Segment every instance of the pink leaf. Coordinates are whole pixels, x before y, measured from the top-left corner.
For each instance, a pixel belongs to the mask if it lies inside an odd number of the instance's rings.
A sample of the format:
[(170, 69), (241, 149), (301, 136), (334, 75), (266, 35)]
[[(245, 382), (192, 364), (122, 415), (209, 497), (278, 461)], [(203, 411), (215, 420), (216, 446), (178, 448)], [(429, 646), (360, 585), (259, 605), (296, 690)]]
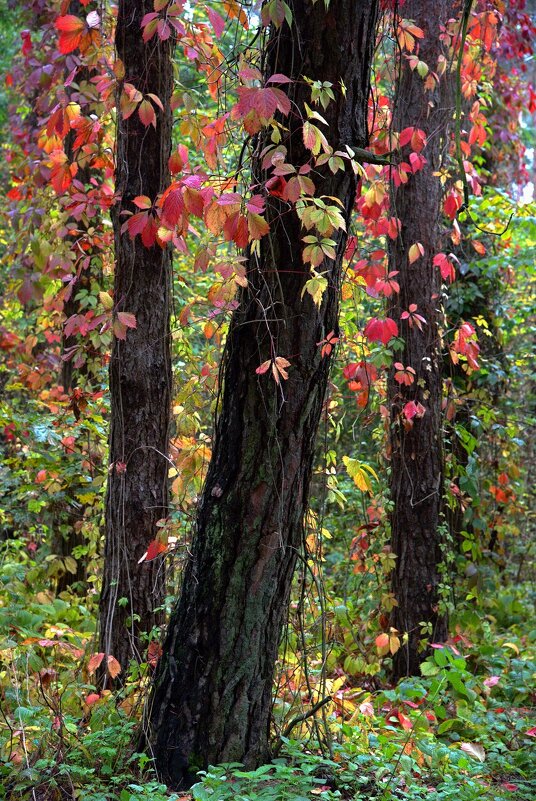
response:
[(119, 320), (125, 327), (134, 329), (137, 327), (137, 323), (135, 315), (131, 313), (123, 312), (118, 312), (117, 316)]
[(266, 82), (267, 84), (272, 83), (276, 83), (285, 84), (292, 83), (292, 80), (283, 74), (279, 73), (276, 73), (270, 76)]
[(225, 21), (216, 11), (211, 8), (207, 6), (206, 8), (207, 14), (215, 33), (217, 38), (221, 37), (225, 28)]

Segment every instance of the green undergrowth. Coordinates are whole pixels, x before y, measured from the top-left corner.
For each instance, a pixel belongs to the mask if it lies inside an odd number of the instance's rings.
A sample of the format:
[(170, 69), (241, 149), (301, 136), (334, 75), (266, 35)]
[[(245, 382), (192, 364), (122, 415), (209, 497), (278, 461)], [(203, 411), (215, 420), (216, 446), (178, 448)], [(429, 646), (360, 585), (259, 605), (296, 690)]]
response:
[(510, 587), (488, 595), (477, 610), (468, 606), (453, 622), (451, 645), (434, 649), (422, 667), (423, 676), (402, 681), (395, 689), (387, 680), (389, 661), (385, 659), (381, 674), (360, 689), (353, 680), (357, 708), (348, 719), (336, 704), (326, 706), (323, 754), (304, 730), (293, 729), (273, 763), (248, 772), (237, 765), (211, 767), (189, 793), (170, 795), (157, 779), (148, 756), (134, 753), (132, 745), (149, 679), (133, 672), (120, 696), (97, 693), (87, 661), (95, 649), (92, 601), (68, 596), (56, 599), (42, 592), (32, 597), (28, 585), (37, 583), (39, 567), (28, 554), (23, 565), (4, 559), (3, 579), (0, 583), (0, 678), (2, 686), (0, 725), (0, 799), (12, 801), (146, 801), (184, 800), (205, 801), (290, 801), (348, 799), (378, 801), (424, 799), (467, 801), (502, 799), (533, 801), (536, 796), (536, 727), (535, 710), (536, 648), (535, 589), (529, 586)]

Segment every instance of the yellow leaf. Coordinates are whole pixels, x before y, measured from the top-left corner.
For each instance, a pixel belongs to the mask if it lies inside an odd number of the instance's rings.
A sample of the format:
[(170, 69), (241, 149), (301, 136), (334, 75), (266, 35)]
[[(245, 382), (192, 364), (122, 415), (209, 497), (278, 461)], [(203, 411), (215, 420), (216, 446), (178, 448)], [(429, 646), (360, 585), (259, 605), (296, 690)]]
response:
[(520, 651), (519, 647), (514, 643), (510, 642), (505, 642), (507, 643), (503, 643), (502, 647), (511, 649), (517, 654), (515, 655), (519, 655)]
[(349, 475), (360, 490), (372, 494), (372, 487), (370, 479), (365, 470), (368, 466), (364, 465), (358, 460), (344, 456), (343, 461)]
[(109, 293), (105, 291), (101, 291), (99, 294), (99, 299), (104, 308), (108, 311), (113, 308), (113, 300)]
[(424, 255), (424, 248), (422, 244), (418, 242), (412, 244), (409, 250), (408, 257), (411, 265)]
[(306, 282), (302, 290), (301, 297), (303, 297), (306, 292), (312, 297), (313, 301), (318, 308), (321, 305), (324, 293), (327, 288), (328, 282), (324, 276), (314, 273), (314, 276)]

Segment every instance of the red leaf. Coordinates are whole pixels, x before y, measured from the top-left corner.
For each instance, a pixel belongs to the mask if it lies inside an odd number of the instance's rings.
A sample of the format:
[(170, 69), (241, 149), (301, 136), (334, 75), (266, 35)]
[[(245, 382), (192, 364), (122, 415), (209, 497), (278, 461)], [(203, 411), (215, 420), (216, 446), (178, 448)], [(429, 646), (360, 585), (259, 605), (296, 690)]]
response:
[(184, 210), (184, 200), (180, 189), (176, 188), (166, 191), (162, 199), (162, 207), (163, 211), (162, 218), (162, 222), (171, 228), (175, 227), (183, 214)]
[(405, 716), (402, 712), (398, 711), (396, 714), (399, 721), (403, 729), (408, 730), (412, 729), (413, 725), (409, 717)]
[(156, 558), (160, 554), (167, 550), (167, 545), (159, 540), (153, 540), (149, 545), (146, 552), (145, 561), (150, 561)]
[(139, 213), (135, 214), (128, 218), (127, 222), (123, 224), (121, 231), (123, 232), (126, 228), (132, 240), (138, 234), (142, 233), (148, 222), (149, 217), (148, 212), (144, 211)]
[(444, 211), (447, 216), (453, 221), (457, 212), (460, 208), (462, 204), (461, 198), (456, 192), (452, 191), (448, 196), (444, 203)]
[(395, 321), (388, 317), (384, 321), (373, 317), (367, 324), (363, 332), (365, 337), (371, 341), (378, 341), (387, 344), (391, 338), (398, 336), (398, 327)]
[(455, 270), (453, 265), (445, 253), (439, 253), (434, 256), (433, 265), (439, 267), (442, 279), (451, 283), (455, 280)]
[(245, 87), (238, 87), (239, 102), (232, 109), (233, 118), (248, 118), (246, 128), (248, 130), (257, 131), (272, 118), (278, 109), (285, 116), (290, 112), (291, 106), (289, 98), (282, 90), (275, 88)]
[(157, 26), (157, 32), (160, 39), (162, 42), (170, 38), (171, 32), (171, 28), (169, 23), (164, 19), (159, 19)]
[(426, 409), (419, 402), (411, 401), (406, 403), (402, 410), (406, 420), (411, 420), (415, 417), (420, 418), (424, 416)]
[(81, 19), (73, 15), (65, 15), (57, 18), (55, 22), (55, 27), (60, 33), (58, 45), (61, 53), (67, 54), (78, 48), (85, 29), (85, 22)]

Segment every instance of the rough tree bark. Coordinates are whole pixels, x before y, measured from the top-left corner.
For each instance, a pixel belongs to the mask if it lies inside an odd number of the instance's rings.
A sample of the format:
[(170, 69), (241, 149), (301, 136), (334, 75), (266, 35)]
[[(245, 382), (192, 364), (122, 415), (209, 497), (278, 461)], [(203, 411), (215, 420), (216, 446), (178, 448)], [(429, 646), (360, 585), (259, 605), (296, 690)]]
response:
[[(453, 114), (453, 77), (447, 70), (433, 90), (427, 90), (421, 77), (411, 69), (407, 60), (402, 58), (395, 98), (394, 129), (400, 131), (410, 126), (424, 130), (428, 142), (423, 153), (428, 163), (406, 183), (392, 189), (393, 212), (401, 221), (401, 235), (390, 244), (389, 269), (399, 271), (400, 294), (391, 303), (390, 316), (398, 322), (404, 342), (403, 350), (396, 359), (416, 371), (416, 381), (409, 387), (395, 383), (393, 369), (388, 378), (388, 398), (391, 416), (391, 495), (394, 505), (391, 517), (392, 548), (397, 557), (393, 578), (393, 591), (398, 603), (393, 611), (391, 624), (400, 632), (408, 632), (408, 641), (393, 657), (393, 678), (419, 673), (420, 662), (427, 653), (419, 647), (421, 638), (443, 641), (447, 634), (447, 619), (439, 610), (439, 594), (441, 551), (441, 521), (443, 472), (441, 401), (442, 379), (439, 328), (441, 279), (439, 269), (433, 265), (433, 256), (441, 250), (441, 212), (442, 184), (435, 174), (440, 169), (449, 144), (448, 133)], [(442, 49), (439, 28), (460, 11), (460, 0), (439, 0), (432, 4), (424, 0), (407, 0), (403, 8), (403, 16), (413, 20), (424, 32), (418, 56), (435, 72)], [(401, 313), (415, 303), (426, 321), (421, 330), (400, 319)], [(427, 409), (423, 417), (406, 422), (402, 412), (404, 405), (413, 400)], [(422, 244), (425, 254), (411, 265), (408, 259), (409, 246), (418, 242)], [(431, 637), (420, 629), (423, 623), (431, 626)]]
[(136, 112), (125, 121), (118, 107), (116, 170), (116, 190), (119, 197), (113, 216), (116, 257), (114, 296), (114, 311), (134, 313), (137, 323), (136, 329), (129, 329), (125, 340), (114, 338), (110, 370), (111, 411), (110, 464), (106, 505), (106, 532), (104, 572), (100, 606), (100, 650), (114, 656), (125, 670), (130, 658), (139, 654), (141, 632), (149, 631), (161, 618), (154, 610), (161, 605), (164, 589), (164, 578), (161, 565), (151, 561), (138, 565), (138, 561), (155, 535), (155, 523), (166, 515), (168, 499), (167, 476), (168, 433), (170, 410), (171, 374), (169, 328), (171, 265), (171, 252), (156, 245), (147, 249), (137, 237), (134, 241), (120, 229), (126, 218), (120, 213), (124, 210), (136, 211), (131, 199), (142, 194), (153, 199), (169, 185), (168, 162), (171, 146), (172, 43), (155, 37), (146, 44), (142, 41), (141, 20), (146, 13), (153, 11), (153, 0), (119, 0), (115, 49), (125, 68), (125, 79), (144, 94), (153, 93), (159, 97), (166, 111), (157, 110), (157, 127), (142, 125)]
[[(297, 554), (301, 546), (316, 434), (327, 386), (330, 358), (322, 358), (318, 343), (332, 330), (337, 331), (341, 266), (346, 237), (343, 231), (335, 232), (337, 257), (320, 265), (330, 280), (319, 309), (302, 290), (311, 273), (302, 261), (303, 235), (298, 217), (287, 204), (270, 197), (267, 212), (272, 232), (261, 240), (260, 255), (248, 254), (248, 288), (240, 291), (239, 306), (232, 319), (223, 361), (223, 392), (211, 462), (198, 511), (190, 559), (186, 567), (180, 599), (172, 615), (148, 710), (149, 740), (160, 776), (173, 787), (187, 786), (194, 780), (196, 771), (212, 763), (238, 761), (250, 767), (268, 759), (273, 672)], [(324, 3), (294, 0), (292, 25), (271, 32), (265, 52), (266, 74), (282, 73), (297, 81), (287, 89), (294, 108), (285, 122), (290, 128), (286, 141), (289, 162), (297, 166), (309, 160), (302, 138), (304, 103), (310, 103), (310, 90), (302, 76), (332, 83), (336, 98), (323, 113), (328, 123), (327, 135), (334, 150), (346, 144), (367, 145), (367, 103), (377, 8), (376, 1), (332, 0), (327, 10)], [(333, 175), (327, 170), (313, 173), (317, 196), (333, 196), (341, 200), (348, 221), (355, 201), (356, 180), (351, 168)], [(290, 360), (289, 377), (279, 388), (269, 374), (256, 376), (255, 370), (263, 361), (277, 355)], [(261, 137), (252, 166), (254, 184), (264, 181), (259, 153), (265, 143)]]

